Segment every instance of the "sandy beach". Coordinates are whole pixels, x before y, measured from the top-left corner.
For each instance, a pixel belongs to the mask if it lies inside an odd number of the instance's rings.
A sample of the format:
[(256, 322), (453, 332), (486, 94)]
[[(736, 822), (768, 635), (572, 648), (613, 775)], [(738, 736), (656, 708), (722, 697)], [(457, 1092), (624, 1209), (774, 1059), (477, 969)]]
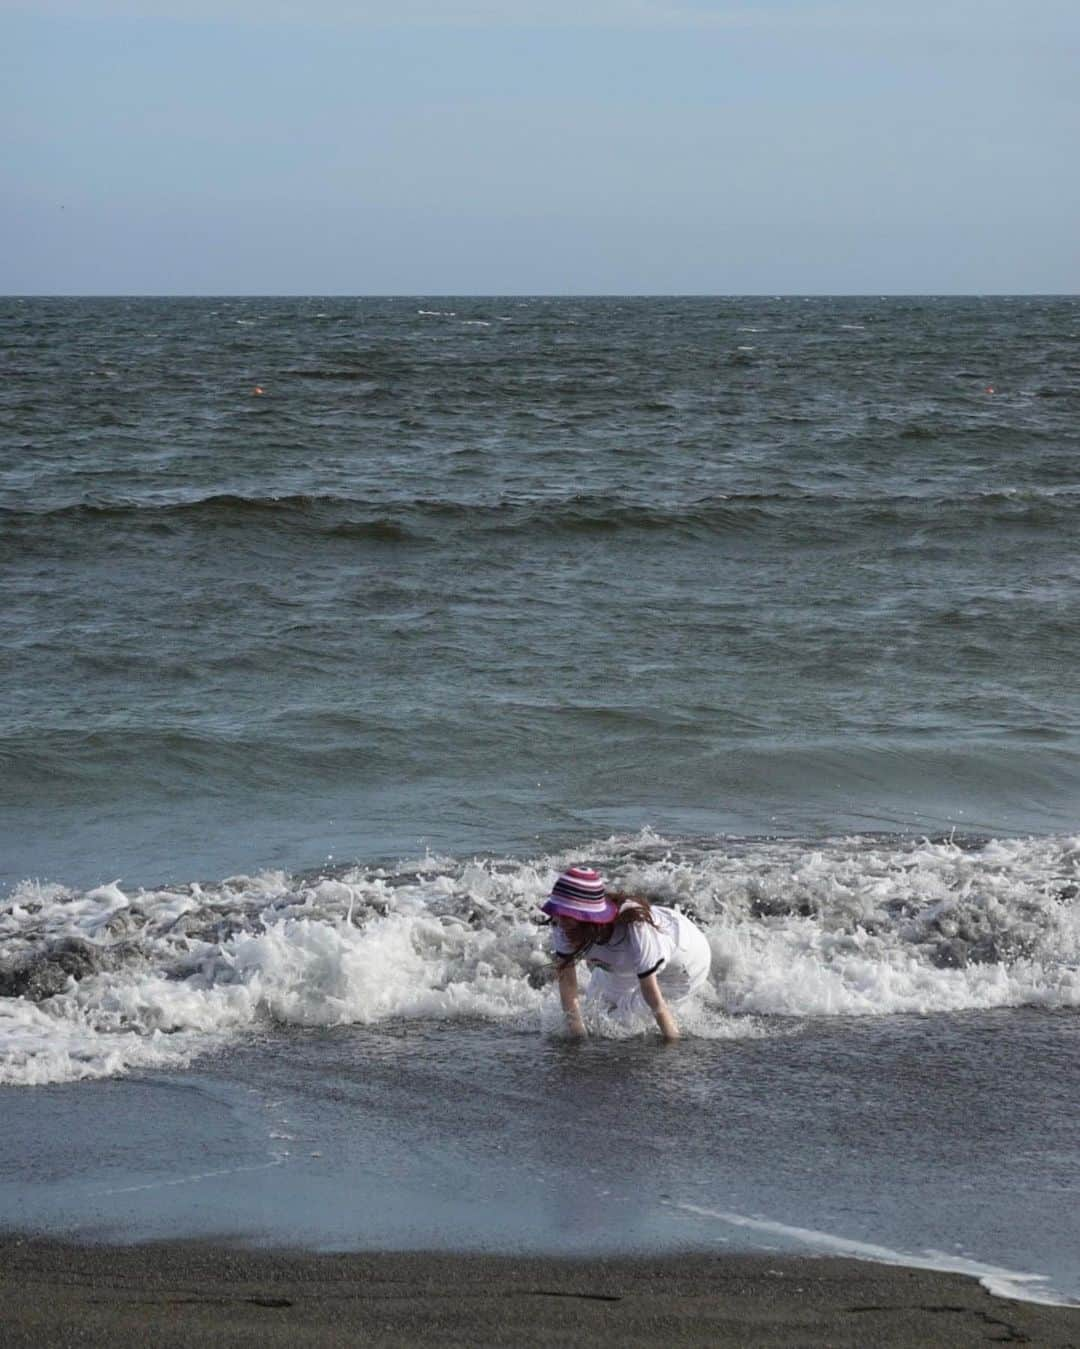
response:
[(770, 1255), (574, 1260), (443, 1254), (319, 1254), (242, 1249), (202, 1243), (159, 1243), (134, 1247), (92, 1246), (10, 1237), (0, 1242), (0, 1337), (6, 1345), (312, 1345), (519, 1344), (540, 1345), (658, 1343), (683, 1345), (838, 1346), (957, 1346), (1020, 1343), (1054, 1346), (1080, 1346), (1080, 1308), (1045, 1306), (998, 1298), (963, 1276), (829, 1258), (784, 1258)]

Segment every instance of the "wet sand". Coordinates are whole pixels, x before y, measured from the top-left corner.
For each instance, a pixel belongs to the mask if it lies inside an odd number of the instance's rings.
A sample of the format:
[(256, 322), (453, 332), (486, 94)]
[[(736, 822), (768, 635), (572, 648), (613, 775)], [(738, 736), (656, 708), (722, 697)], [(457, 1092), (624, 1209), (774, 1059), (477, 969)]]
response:
[(0, 1340), (7, 1346), (32, 1345), (448, 1345), (622, 1345), (634, 1343), (740, 1346), (962, 1346), (992, 1343), (1080, 1346), (1080, 1308), (1047, 1306), (998, 1298), (967, 1277), (838, 1259), (737, 1255), (565, 1260), (508, 1256), (425, 1254), (324, 1254), (255, 1250), (201, 1243), (159, 1243), (130, 1247), (76, 1245), (10, 1236), (0, 1240)]

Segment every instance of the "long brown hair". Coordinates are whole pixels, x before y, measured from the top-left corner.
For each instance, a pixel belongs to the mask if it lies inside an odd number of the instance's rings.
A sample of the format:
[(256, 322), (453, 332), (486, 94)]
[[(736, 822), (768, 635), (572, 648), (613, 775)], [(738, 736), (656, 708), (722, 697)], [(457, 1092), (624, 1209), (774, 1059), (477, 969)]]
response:
[(571, 953), (557, 955), (556, 964), (560, 969), (583, 958), (592, 947), (606, 945), (611, 941), (617, 930), (624, 932), (631, 924), (644, 923), (657, 928), (649, 901), (642, 897), (623, 892), (607, 891), (607, 898), (620, 906), (617, 915), (611, 923), (600, 924), (581, 921), (580, 926), (587, 930), (584, 939)]

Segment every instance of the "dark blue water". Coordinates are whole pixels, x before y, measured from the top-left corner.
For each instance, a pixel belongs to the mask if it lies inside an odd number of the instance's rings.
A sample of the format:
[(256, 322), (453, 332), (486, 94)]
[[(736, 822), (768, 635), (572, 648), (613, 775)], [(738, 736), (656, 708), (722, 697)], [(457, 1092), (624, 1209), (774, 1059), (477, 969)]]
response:
[(0, 796), (3, 880), (184, 882), (272, 864), (293, 871), (338, 859), (522, 851), (649, 825), (684, 835), (963, 830), (1011, 835), (1072, 829), (1080, 796), (1080, 638), (1075, 599), (1080, 572), (1080, 301), (1073, 299), (405, 299), (7, 300), (0, 304), (2, 458), (0, 462)]

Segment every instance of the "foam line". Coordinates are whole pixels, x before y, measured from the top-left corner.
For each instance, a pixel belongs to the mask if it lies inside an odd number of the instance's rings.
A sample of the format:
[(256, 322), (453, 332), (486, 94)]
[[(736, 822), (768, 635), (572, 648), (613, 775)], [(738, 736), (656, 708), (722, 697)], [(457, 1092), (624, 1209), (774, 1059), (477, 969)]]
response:
[(682, 1211), (797, 1242), (814, 1250), (878, 1263), (962, 1274), (976, 1278), (992, 1295), (1058, 1306), (1077, 1306), (1073, 1300), (1061, 1297), (1045, 1286), (1048, 1276), (1009, 1270), (964, 1257), (957, 1257), (931, 1250), (919, 1255), (904, 1253), (883, 1246), (842, 1237), (829, 1233), (688, 1203), (671, 1202), (670, 1206)]
[(209, 1179), (214, 1179), (226, 1176), (272, 1169), (284, 1164), (289, 1156), (289, 1152), (273, 1152), (269, 1162), (250, 1165), (218, 1169), (177, 1178), (164, 1179), (132, 1185), (99, 1190), (95, 1193), (99, 1196), (110, 1196), (197, 1183)]

